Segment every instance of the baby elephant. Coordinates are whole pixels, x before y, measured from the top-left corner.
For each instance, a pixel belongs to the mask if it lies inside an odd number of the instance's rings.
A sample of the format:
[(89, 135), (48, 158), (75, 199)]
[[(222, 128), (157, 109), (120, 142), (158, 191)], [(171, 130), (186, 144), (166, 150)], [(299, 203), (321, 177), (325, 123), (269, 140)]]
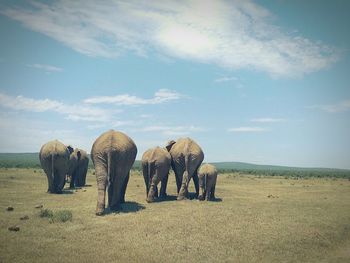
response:
[(208, 164), (203, 164), (200, 168), (198, 172), (200, 194), (198, 198), (199, 200), (203, 200), (206, 199), (207, 201), (216, 199), (215, 198), (215, 189), (217, 177), (217, 173), (218, 173), (214, 165)]
[(150, 203), (150, 202), (154, 202), (156, 197), (158, 197), (158, 191), (157, 186), (160, 181), (161, 185), (160, 195), (161, 199), (166, 197), (166, 188), (168, 179), (168, 175), (171, 163), (171, 157), (167, 150), (159, 147), (158, 147), (147, 150), (142, 157), (142, 164), (143, 174), (146, 186), (146, 193), (147, 197), (146, 201)]

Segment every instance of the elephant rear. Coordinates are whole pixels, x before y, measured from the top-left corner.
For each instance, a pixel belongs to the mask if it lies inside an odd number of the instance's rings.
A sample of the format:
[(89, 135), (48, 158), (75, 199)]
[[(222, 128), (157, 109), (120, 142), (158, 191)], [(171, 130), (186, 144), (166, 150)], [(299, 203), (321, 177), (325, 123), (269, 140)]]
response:
[(108, 189), (108, 206), (113, 209), (118, 208), (119, 204), (124, 202), (124, 198), (129, 176), (130, 170), (135, 160), (137, 152), (137, 148), (132, 139), (123, 133), (114, 130), (110, 130), (98, 137), (94, 143), (91, 150), (91, 156), (95, 169), (98, 191), (98, 200), (96, 212), (97, 215), (102, 215), (105, 207), (105, 193), (107, 187)]
[(218, 174), (217, 170), (215, 166), (210, 164), (203, 164), (199, 169), (198, 174), (200, 191), (201, 193), (199, 197), (200, 200), (204, 200), (206, 198), (207, 200), (214, 199), (215, 199), (215, 190), (217, 178), (217, 174)]
[(171, 161), (171, 157), (169, 153), (166, 149), (158, 147), (150, 149), (145, 152), (142, 157), (142, 166), (143, 174), (146, 186), (147, 202), (153, 202), (158, 195), (158, 190), (157, 186), (159, 182), (162, 182), (161, 186), (160, 197), (165, 199), (166, 195), (166, 189)]
[(55, 140), (56, 141), (51, 141), (43, 145), (41, 148), (39, 155), (40, 162), (43, 169), (47, 176), (48, 180), (48, 192), (53, 193), (60, 193), (64, 186), (65, 181), (65, 177), (68, 171), (69, 165), (69, 152), (65, 145), (59, 141)]

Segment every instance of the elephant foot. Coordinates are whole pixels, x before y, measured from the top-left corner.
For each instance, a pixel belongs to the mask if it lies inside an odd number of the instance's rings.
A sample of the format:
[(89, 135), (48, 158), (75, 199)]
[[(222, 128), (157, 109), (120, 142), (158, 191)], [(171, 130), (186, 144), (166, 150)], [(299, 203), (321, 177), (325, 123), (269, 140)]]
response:
[(104, 208), (102, 207), (97, 207), (96, 210), (95, 214), (98, 216), (102, 216), (104, 213)]
[(151, 203), (155, 202), (155, 199), (153, 198), (147, 198), (146, 201), (147, 203)]
[(198, 198), (198, 200), (203, 201), (205, 200), (203, 199), (205, 199), (203, 195), (199, 195)]
[(95, 212), (96, 216), (102, 216), (103, 214), (103, 212), (99, 211), (97, 212), (96, 210), (96, 214)]
[(110, 209), (110, 211), (115, 211), (113, 212), (118, 211), (121, 209), (121, 208), (119, 204), (118, 205), (114, 205), (109, 207)]
[(165, 193), (164, 194), (160, 194), (159, 198), (162, 199), (166, 199), (168, 195)]
[(185, 200), (187, 199), (185, 195), (178, 195), (177, 199), (178, 201)]

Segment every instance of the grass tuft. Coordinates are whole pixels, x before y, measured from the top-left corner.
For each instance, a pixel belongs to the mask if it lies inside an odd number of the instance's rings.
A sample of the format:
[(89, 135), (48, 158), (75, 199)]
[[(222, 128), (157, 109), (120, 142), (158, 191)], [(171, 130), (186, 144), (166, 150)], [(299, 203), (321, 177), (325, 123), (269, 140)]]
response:
[(73, 218), (72, 212), (68, 210), (63, 210), (55, 212), (53, 218), (50, 220), (53, 222), (63, 222), (72, 221), (72, 216)]
[(41, 209), (40, 214), (39, 212), (39, 216), (42, 218), (46, 218), (44, 217), (48, 218), (52, 218), (53, 216), (53, 211), (49, 209)]
[(48, 218), (50, 219), (50, 223), (63, 222), (72, 221), (73, 215), (71, 211), (67, 210), (61, 210), (53, 212), (52, 210), (48, 209), (42, 209), (39, 214), (40, 217), (43, 218)]

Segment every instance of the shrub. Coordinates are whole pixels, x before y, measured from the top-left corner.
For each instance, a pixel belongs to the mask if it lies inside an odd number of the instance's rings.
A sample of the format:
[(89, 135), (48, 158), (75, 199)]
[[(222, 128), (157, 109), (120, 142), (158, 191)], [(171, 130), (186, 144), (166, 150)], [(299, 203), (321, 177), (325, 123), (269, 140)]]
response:
[(53, 212), (52, 210), (48, 209), (42, 209), (39, 214), (40, 217), (45, 218), (49, 218), (51, 224), (52, 223), (59, 222), (63, 222), (72, 221), (72, 216), (73, 218), (72, 212), (68, 210), (62, 210)]
[(63, 210), (55, 212), (53, 218), (52, 217), (51, 222), (63, 222), (72, 221), (72, 216), (73, 218), (72, 212), (68, 210)]
[(43, 217), (52, 218), (53, 216), (53, 211), (49, 209), (41, 209), (40, 213), (39, 214), (40, 217), (45, 218)]

